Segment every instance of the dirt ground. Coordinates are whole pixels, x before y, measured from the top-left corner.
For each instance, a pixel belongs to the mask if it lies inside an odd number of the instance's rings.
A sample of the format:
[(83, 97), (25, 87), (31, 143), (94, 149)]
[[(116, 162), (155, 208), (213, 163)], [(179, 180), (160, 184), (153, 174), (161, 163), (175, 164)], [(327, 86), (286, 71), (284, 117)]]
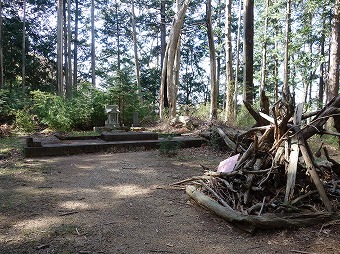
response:
[(242, 231), (205, 210), (189, 199), (184, 190), (170, 186), (175, 182), (196, 175), (203, 175), (199, 163), (214, 169), (225, 156), (213, 152), (206, 148), (182, 149), (178, 156), (173, 158), (161, 157), (158, 151), (150, 151), (107, 154), (96, 154), (65, 157), (50, 157), (34, 159), (25, 159), (16, 163), (16, 169), (9, 171), (4, 163), (0, 172), (0, 253), (141, 253), (294, 253), (340, 253), (340, 225), (320, 226), (290, 230), (263, 230), (251, 235)]

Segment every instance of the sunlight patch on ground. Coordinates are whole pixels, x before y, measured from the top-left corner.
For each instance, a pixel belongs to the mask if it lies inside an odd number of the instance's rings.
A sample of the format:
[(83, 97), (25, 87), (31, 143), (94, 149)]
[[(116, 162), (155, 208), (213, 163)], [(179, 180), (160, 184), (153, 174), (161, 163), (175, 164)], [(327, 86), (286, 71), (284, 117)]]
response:
[(14, 228), (20, 231), (42, 231), (49, 230), (50, 227), (57, 224), (57, 223), (61, 223), (62, 219), (57, 217), (53, 217), (49, 216), (50, 217), (41, 217), (34, 219), (27, 220), (21, 221), (14, 225)]
[(67, 202), (63, 202), (59, 205), (61, 208), (70, 209), (88, 209), (90, 208), (89, 204), (85, 203), (87, 202), (75, 201), (65, 201)]
[(147, 175), (150, 174), (154, 175), (157, 171), (153, 169), (146, 169), (142, 170), (138, 170), (140, 171), (137, 173), (145, 175), (143, 174)]
[(150, 193), (150, 189), (142, 188), (140, 186), (136, 185), (122, 185), (118, 186), (104, 186), (101, 188), (109, 192), (111, 192), (115, 196), (119, 198), (121, 197), (122, 198), (138, 196), (145, 195)]

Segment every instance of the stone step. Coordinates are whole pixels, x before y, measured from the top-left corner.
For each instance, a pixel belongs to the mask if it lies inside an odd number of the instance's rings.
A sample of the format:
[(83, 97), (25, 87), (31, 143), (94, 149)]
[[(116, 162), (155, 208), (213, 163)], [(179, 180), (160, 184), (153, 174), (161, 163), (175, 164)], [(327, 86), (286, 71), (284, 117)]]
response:
[[(24, 147), (24, 153), (25, 157), (31, 157), (54, 156), (71, 155), (91, 153), (110, 152), (124, 152), (127, 150), (132, 150), (139, 148), (147, 150), (154, 149), (159, 149), (161, 142), (165, 140), (164, 138), (160, 138), (156, 140), (140, 140), (118, 141), (89, 140), (69, 140), (66, 142), (61, 141), (60, 143), (54, 144), (47, 144), (43, 142), (41, 147)], [(203, 138), (187, 137), (175, 137), (169, 141), (172, 142), (180, 142), (182, 148), (195, 147), (199, 147), (207, 141)]]

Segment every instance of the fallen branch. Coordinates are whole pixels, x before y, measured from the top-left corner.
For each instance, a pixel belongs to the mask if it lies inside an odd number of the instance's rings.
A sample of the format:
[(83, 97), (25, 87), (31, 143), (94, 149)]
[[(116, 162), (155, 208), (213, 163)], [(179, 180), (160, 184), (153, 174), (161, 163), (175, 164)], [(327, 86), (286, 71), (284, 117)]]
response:
[(80, 212), (77, 211), (72, 211), (68, 212), (60, 213), (59, 216), (65, 216), (75, 214)]
[(186, 188), (186, 193), (197, 202), (204, 207), (208, 209), (227, 221), (233, 223), (237, 226), (246, 231), (251, 233), (255, 231), (256, 228), (261, 228), (265, 229), (274, 228), (280, 229), (278, 228), (304, 227), (309, 226), (321, 223), (332, 220), (339, 219), (339, 216), (333, 213), (326, 212), (310, 213), (292, 214), (286, 215), (264, 214), (260, 216), (248, 215), (244, 215), (232, 209), (223, 206), (213, 199), (207, 196), (200, 191), (194, 186), (188, 185)]
[(217, 127), (216, 129), (215, 127), (216, 132), (222, 137), (227, 146), (228, 146), (229, 150), (234, 151), (236, 151), (236, 144), (226, 135), (222, 129)]

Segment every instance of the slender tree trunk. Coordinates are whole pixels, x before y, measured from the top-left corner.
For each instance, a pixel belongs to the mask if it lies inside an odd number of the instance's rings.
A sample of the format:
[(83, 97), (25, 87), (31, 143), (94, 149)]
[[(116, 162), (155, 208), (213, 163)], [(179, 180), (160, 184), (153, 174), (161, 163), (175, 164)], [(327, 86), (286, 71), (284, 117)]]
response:
[[(163, 65), (162, 76), (162, 86), (166, 85), (167, 87), (169, 103), (169, 114), (170, 118), (176, 118), (176, 109), (177, 97), (176, 84), (174, 84), (176, 77), (175, 69), (176, 67), (175, 61), (177, 61), (177, 57), (180, 35), (184, 17), (189, 4), (191, 0), (184, 0), (179, 10), (175, 16), (174, 19), (166, 49)], [(165, 115), (161, 111), (161, 107), (160, 106), (160, 116), (161, 118)]]
[(134, 52), (135, 68), (136, 77), (137, 89), (137, 96), (139, 101), (142, 102), (142, 92), (140, 78), (140, 70), (138, 54), (137, 43), (137, 37), (136, 26), (135, 15), (134, 4), (134, 0), (131, 0), (131, 14), (132, 28), (132, 32), (134, 48)]
[(23, 5), (23, 9), (22, 28), (22, 50), (21, 52), (22, 56), (21, 75), (21, 82), (22, 90), (26, 89), (25, 88), (26, 76), (26, 6), (27, 2), (28, 1), (24, 0)]
[(67, 68), (68, 72), (68, 76), (67, 74), (68, 80), (66, 88), (66, 95), (69, 99), (72, 95), (72, 71), (72, 64), (71, 39), (72, 35), (71, 30), (71, 0), (67, 0), (67, 54), (68, 62), (67, 60), (68, 66)]
[(278, 48), (278, 39), (277, 41), (278, 36), (278, 32), (276, 29), (275, 34), (274, 51), (275, 52), (274, 57), (274, 68), (273, 72), (274, 80), (274, 102), (275, 104), (278, 100), (278, 80), (279, 82), (278, 72), (279, 64), (278, 53), (277, 53), (279, 49)]
[(243, 100), (251, 104), (253, 103), (254, 84), (253, 83), (253, 55), (254, 45), (253, 41), (254, 37), (254, 0), (245, 0), (244, 21), (244, 36), (243, 53), (244, 70), (243, 85)]
[(233, 115), (233, 119), (236, 119), (237, 113), (237, 105), (238, 87), (238, 83), (239, 67), (240, 57), (239, 59), (240, 43), (240, 34), (241, 28), (242, 10), (242, 0), (239, 0), (238, 20), (238, 26), (236, 42), (236, 63), (235, 78), (234, 97), (234, 105), (233, 109), (234, 109)]
[[(308, 94), (309, 88), (308, 73), (307, 69), (306, 68), (303, 72), (302, 82), (303, 84), (304, 89), (303, 93), (304, 99), (304, 104), (307, 105), (308, 101)], [(306, 44), (305, 42), (304, 47), (304, 52), (308, 53), (309, 47), (307, 50)], [(295, 72), (296, 71), (291, 70), (293, 78), (294, 76), (295, 78)], [(292, 61), (294, 62), (294, 57), (292, 57)], [(294, 65), (292, 69), (293, 69), (296, 70), (295, 69)]]
[[(318, 109), (324, 108), (323, 107), (324, 87), (325, 86), (324, 77), (325, 73), (324, 75), (324, 61), (322, 61), (319, 68), (320, 68), (319, 86), (318, 101)], [(325, 56), (325, 36), (324, 32), (322, 32), (320, 42), (320, 53), (323, 60)], [(325, 22), (323, 22), (323, 29), (321, 30), (325, 31)]]
[(58, 96), (62, 96), (64, 91), (63, 82), (63, 0), (58, 0), (57, 21), (58, 26), (57, 29), (57, 74), (57, 78)]
[(79, 13), (79, 0), (75, 0), (75, 29), (74, 34), (75, 32), (74, 39), (74, 48), (73, 59), (74, 57), (73, 64), (73, 87), (75, 91), (77, 89), (78, 77), (78, 73), (77, 75), (78, 69), (78, 31)]
[(116, 32), (117, 46), (117, 69), (119, 76), (120, 74), (121, 68), (120, 64), (121, 66), (120, 45), (120, 21), (118, 17), (118, 3), (116, 0), (115, 4), (115, 8), (116, 24), (116, 28), (117, 34)]
[[(161, 44), (161, 73), (162, 71), (164, 66), (163, 64), (165, 55), (166, 47), (166, 25), (165, 4), (165, 0), (161, 0), (160, 12), (161, 16), (160, 32), (161, 32), (160, 36)], [(162, 82), (161, 81), (160, 95), (159, 99), (160, 117), (162, 120), (163, 116), (164, 115), (160, 115), (164, 112), (164, 108), (168, 108), (169, 106), (167, 92), (167, 88), (166, 83)]]
[(334, 97), (338, 95), (339, 93), (339, 73), (340, 51), (340, 0), (336, 0), (335, 2), (334, 13), (334, 17), (332, 29), (332, 38), (330, 54), (330, 61), (329, 76), (328, 85), (329, 89), (328, 102)]
[[(170, 113), (171, 118), (175, 118), (177, 113), (177, 99), (179, 82), (180, 70), (180, 64), (181, 56), (180, 52), (181, 44), (181, 33), (179, 33), (179, 37), (177, 42), (175, 58), (173, 71), (174, 71), (173, 77), (172, 88), (173, 89), (172, 94), (172, 104), (173, 106)], [(182, 7), (183, 1), (183, 0), (176, 0), (177, 10), (179, 13)]]
[(63, 18), (64, 16), (63, 23), (63, 28), (64, 38), (63, 36), (64, 42), (64, 50), (63, 48), (64, 54), (64, 67), (63, 65), (64, 70), (65, 88), (65, 92), (66, 96), (68, 96), (69, 82), (69, 76), (68, 51), (68, 40), (67, 21), (67, 1), (69, 0), (63, 0)]
[[(334, 10), (334, 14), (332, 28), (332, 36), (330, 45), (329, 66), (327, 92), (327, 102), (330, 102), (334, 97), (338, 96), (339, 92), (339, 76), (340, 54), (340, 0), (335, 0)], [(329, 130), (334, 126), (339, 133), (340, 131), (340, 116), (334, 116), (328, 120), (325, 128)], [(340, 137), (339, 139), (339, 148), (340, 146)]]
[(267, 52), (267, 48), (268, 36), (267, 32), (268, 28), (268, 12), (270, 1), (271, 0), (266, 0), (265, 20), (264, 23), (264, 39), (262, 51), (262, 58), (261, 71), (261, 75), (260, 94), (259, 92), (260, 96), (263, 90), (264, 91), (265, 90), (266, 74)]
[(227, 87), (225, 120), (227, 122), (232, 122), (235, 120), (234, 115), (234, 101), (233, 103), (234, 95), (234, 89), (235, 87), (233, 78), (232, 59), (232, 52), (231, 31), (231, 0), (226, 0), (225, 18), (225, 33), (226, 39), (225, 37), (226, 65), (226, 87)]
[(208, 38), (209, 49), (210, 61), (210, 81), (211, 93), (210, 116), (210, 120), (216, 120), (217, 118), (217, 99), (218, 93), (216, 85), (216, 58), (215, 51), (214, 38), (212, 25), (212, 21), (211, 14), (212, 16), (211, 5), (211, 0), (207, 0), (206, 7), (206, 18)]
[(1, 90), (4, 86), (3, 66), (3, 26), (2, 9), (2, 0), (0, 0), (0, 88)]
[[(217, 96), (217, 104), (219, 108), (220, 103), (219, 98), (219, 93), (221, 85), (220, 76), (221, 78), (221, 57), (222, 59), (221, 51), (221, 47), (223, 44), (222, 33), (218, 33), (217, 35), (217, 39), (218, 47), (216, 58), (216, 87), (218, 95)], [(218, 0), (218, 6), (217, 10), (218, 10), (217, 14), (218, 18), (217, 25), (218, 23), (218, 27), (221, 26), (222, 10), (221, 0)], [(226, 107), (226, 97), (225, 99), (226, 93), (226, 87), (225, 85), (225, 90), (223, 94), (223, 99), (222, 108), (225, 109)]]
[(27, 1), (25, 0), (24, 0), (23, 5), (23, 21), (22, 40), (23, 38), (22, 45), (22, 87), (23, 91), (25, 89), (26, 73), (26, 5)]
[(96, 71), (95, 66), (96, 66), (95, 62), (96, 58), (95, 53), (95, 27), (94, 23), (95, 20), (94, 13), (95, 8), (94, 4), (94, 0), (91, 0), (91, 65), (92, 81), (92, 85), (95, 86), (96, 84)]
[(286, 21), (285, 42), (284, 61), (284, 84), (283, 91), (286, 96), (290, 96), (289, 83), (290, 70), (289, 63), (290, 58), (289, 53), (290, 40), (291, 24), (291, 19), (290, 21), (291, 13), (291, 0), (287, 0), (286, 13)]
[[(312, 100), (312, 92), (313, 80), (314, 72), (312, 71), (313, 69), (313, 62), (314, 61), (310, 60), (310, 64), (309, 79), (308, 81), (309, 85), (309, 99), (308, 108), (312, 107), (311, 106)], [(310, 41), (309, 50), (311, 57), (313, 53), (313, 45), (312, 38), (310, 38)], [(310, 24), (311, 26), (312, 24), (312, 19)]]

